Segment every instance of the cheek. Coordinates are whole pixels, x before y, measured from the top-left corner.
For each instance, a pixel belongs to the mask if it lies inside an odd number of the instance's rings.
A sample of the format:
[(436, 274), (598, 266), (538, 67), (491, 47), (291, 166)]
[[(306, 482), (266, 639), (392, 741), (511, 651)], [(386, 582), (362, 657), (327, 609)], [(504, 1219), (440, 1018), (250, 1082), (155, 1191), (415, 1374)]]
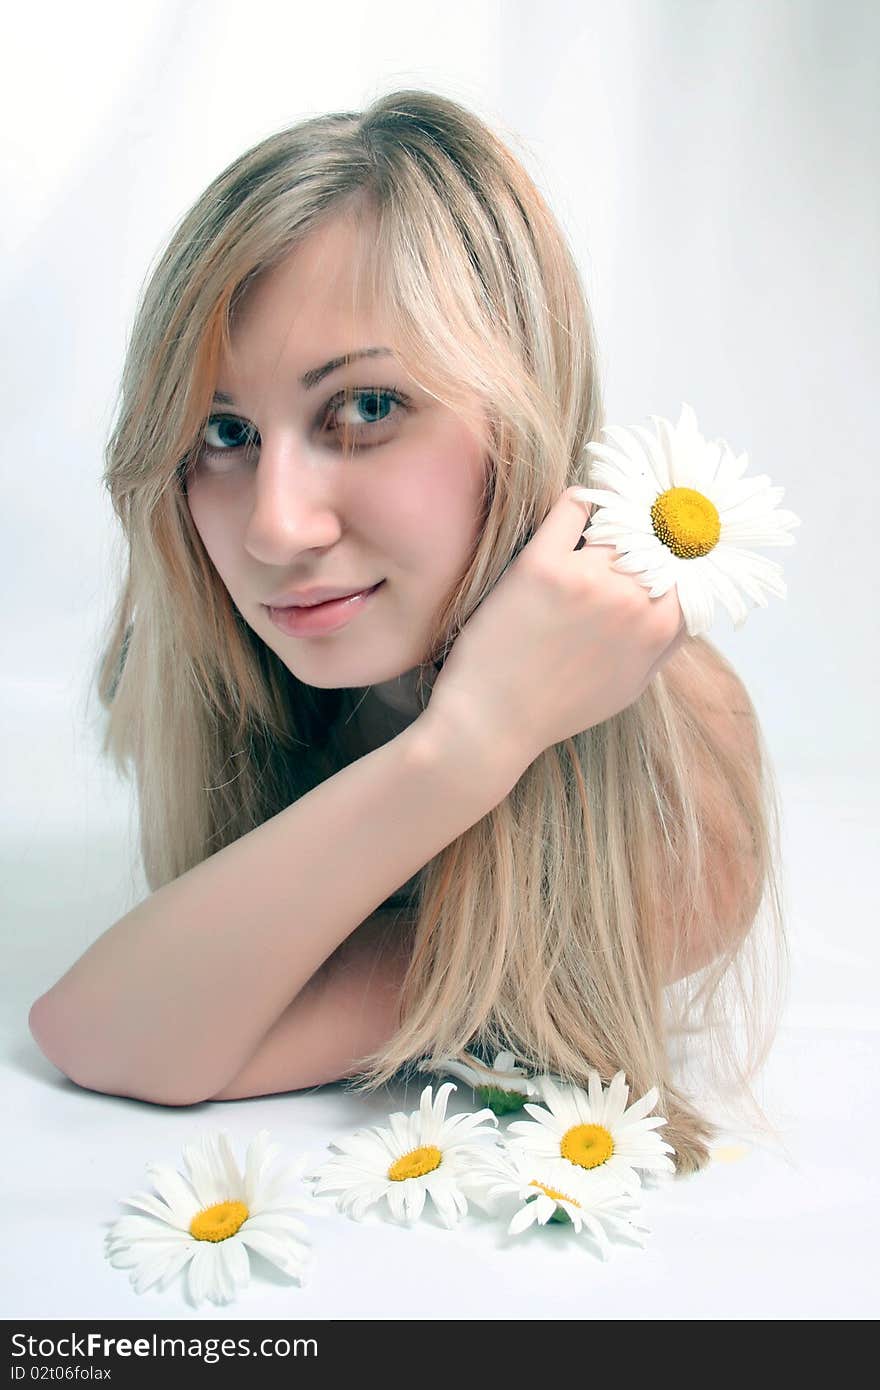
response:
[(227, 509), (218, 506), (207, 488), (191, 484), (188, 491), (187, 502), (193, 524), (209, 557), (222, 577), (228, 568), (227, 561), (233, 550), (233, 531)]
[(388, 495), (383, 509), (387, 526), (393, 520), (400, 546), (417, 558), (420, 568), (427, 564), (432, 570), (458, 571), (466, 564), (480, 531), (483, 483), (483, 474), (478, 462), (448, 448), (433, 455), (429, 453), (420, 455), (417, 479), (398, 479)]

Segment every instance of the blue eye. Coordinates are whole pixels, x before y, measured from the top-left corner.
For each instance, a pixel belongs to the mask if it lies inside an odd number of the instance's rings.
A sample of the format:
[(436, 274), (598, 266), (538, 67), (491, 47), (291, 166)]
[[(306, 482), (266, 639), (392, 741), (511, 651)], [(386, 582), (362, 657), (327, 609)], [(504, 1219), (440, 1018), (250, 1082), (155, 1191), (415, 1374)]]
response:
[[(332, 429), (339, 428), (353, 442), (360, 442), (357, 431), (364, 430), (367, 437), (379, 427), (393, 422), (393, 416), (378, 416), (384, 405), (395, 404), (406, 410), (410, 404), (410, 398), (403, 393), (390, 388), (357, 388), (338, 393), (327, 405), (323, 422), (324, 426), (332, 418)], [(227, 415), (212, 415), (207, 422), (204, 442), (201, 451), (202, 456), (214, 457), (235, 453), (241, 450), (254, 450), (255, 432), (238, 417)], [(351, 407), (361, 418), (345, 421), (340, 427), (336, 417), (344, 407)], [(212, 444), (206, 441), (212, 429), (224, 443)]]
[[(241, 447), (245, 447), (247, 441), (235, 439), (238, 434), (243, 431), (243, 423), (233, 416), (210, 416), (206, 429), (206, 439), (211, 429), (218, 430), (223, 441), (220, 446), (204, 445), (202, 452), (209, 455), (215, 455), (223, 453), (234, 452)], [(228, 433), (233, 435), (233, 442), (229, 442)]]

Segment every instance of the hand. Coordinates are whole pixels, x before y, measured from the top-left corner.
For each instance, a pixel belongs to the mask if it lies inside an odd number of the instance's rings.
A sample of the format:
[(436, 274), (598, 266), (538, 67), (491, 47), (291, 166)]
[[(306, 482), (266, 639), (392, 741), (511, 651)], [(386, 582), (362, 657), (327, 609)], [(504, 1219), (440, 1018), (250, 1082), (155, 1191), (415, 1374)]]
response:
[(447, 721), (474, 734), (477, 741), (497, 741), (524, 770), (546, 748), (614, 716), (635, 701), (687, 634), (675, 587), (655, 599), (632, 575), (612, 567), (618, 556), (613, 545), (587, 545), (575, 550), (593, 509), (571, 487), (562, 494), (535, 533), (462, 629), (433, 685), (428, 712), (434, 721)]

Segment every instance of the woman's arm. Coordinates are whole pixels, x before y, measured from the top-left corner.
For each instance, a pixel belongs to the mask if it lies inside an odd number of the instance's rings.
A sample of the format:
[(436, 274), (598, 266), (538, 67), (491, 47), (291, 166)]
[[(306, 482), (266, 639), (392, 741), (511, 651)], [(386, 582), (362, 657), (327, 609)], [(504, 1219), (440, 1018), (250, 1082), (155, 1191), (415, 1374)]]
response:
[(410, 955), (408, 927), (395, 920), (400, 914), (392, 909), (378, 912), (361, 925), (327, 960), (280, 1015), (236, 1076), (213, 1096), (212, 1100), (230, 1100), (303, 1089), (342, 1079), (356, 1073), (358, 1060), (388, 1042), (399, 1026), (399, 1000)]
[(431, 719), (429, 710), (395, 738), (341, 770), (274, 817), (152, 894), (103, 934), (31, 1008), (30, 1031), (48, 1058), (75, 1082), (87, 1088), (172, 1105), (192, 1104), (213, 1097), (238, 1078), (271, 1028), (329, 956), (399, 886), (504, 798), (523, 772), (498, 745), (481, 743), (471, 730)]

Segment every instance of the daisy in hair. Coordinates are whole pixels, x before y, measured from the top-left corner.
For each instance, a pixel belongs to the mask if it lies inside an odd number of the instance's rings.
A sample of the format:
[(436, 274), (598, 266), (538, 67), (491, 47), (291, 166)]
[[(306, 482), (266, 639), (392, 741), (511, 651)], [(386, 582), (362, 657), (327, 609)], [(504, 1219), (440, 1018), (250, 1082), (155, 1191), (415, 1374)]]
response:
[(736, 628), (741, 628), (748, 614), (747, 597), (756, 605), (767, 607), (766, 591), (784, 599), (787, 593), (781, 566), (755, 552), (754, 547), (793, 545), (792, 529), (802, 523), (794, 513), (777, 507), (785, 488), (772, 486), (768, 475), (745, 476), (748, 455), (735, 457), (725, 440), (705, 441), (692, 408), (683, 403), (678, 425), (653, 415), (657, 438), (644, 427), (601, 427), (612, 443), (588, 443), (584, 449), (591, 457), (589, 482), (600, 485), (577, 489), (580, 495), (596, 504), (583, 538), (587, 544), (615, 546), (620, 555), (612, 568), (631, 574), (656, 598), (675, 586), (689, 635), (706, 633), (713, 620), (716, 600), (726, 608)]

